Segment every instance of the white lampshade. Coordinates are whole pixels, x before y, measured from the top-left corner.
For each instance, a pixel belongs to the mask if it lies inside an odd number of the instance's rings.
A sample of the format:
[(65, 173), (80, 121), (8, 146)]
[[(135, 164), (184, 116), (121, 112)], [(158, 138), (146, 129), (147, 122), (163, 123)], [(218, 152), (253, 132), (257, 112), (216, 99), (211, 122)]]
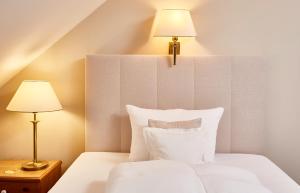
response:
[(196, 36), (196, 32), (194, 26), (190, 13), (188, 10), (178, 9), (165, 9), (158, 12), (156, 17), (156, 28), (154, 36), (159, 37), (175, 37), (173, 36), (182, 37), (194, 37)]
[(23, 81), (7, 107), (7, 110), (12, 111), (23, 112), (27, 113), (40, 112), (46, 112), (57, 111), (62, 109), (62, 107), (54, 91), (49, 82), (45, 81), (35, 80), (25, 80), (27, 81)]

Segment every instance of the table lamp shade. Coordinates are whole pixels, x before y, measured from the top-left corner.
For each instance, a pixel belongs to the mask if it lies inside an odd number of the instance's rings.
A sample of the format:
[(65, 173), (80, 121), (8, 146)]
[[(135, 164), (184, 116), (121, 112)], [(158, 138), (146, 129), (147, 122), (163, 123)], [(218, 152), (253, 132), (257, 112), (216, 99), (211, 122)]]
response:
[(12, 111), (30, 113), (46, 112), (57, 111), (62, 109), (62, 107), (54, 91), (49, 82), (45, 81), (33, 80), (27, 80), (22, 82), (22, 83), (11, 100), (7, 107), (7, 110)]
[(188, 10), (178, 9), (165, 9), (160, 11), (159, 11), (156, 17), (156, 27), (154, 36), (159, 37), (194, 37), (196, 36), (196, 32), (194, 26), (190, 13)]

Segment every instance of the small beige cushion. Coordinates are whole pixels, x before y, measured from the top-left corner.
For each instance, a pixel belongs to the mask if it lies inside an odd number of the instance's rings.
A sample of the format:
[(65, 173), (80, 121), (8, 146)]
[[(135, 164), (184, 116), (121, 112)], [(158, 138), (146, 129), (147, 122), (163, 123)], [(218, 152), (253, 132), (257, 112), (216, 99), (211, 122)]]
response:
[(198, 118), (196, 119), (184, 121), (167, 122), (165, 121), (155, 120), (149, 119), (148, 121), (148, 125), (149, 127), (160, 128), (166, 129), (173, 128), (183, 128), (187, 129), (196, 128), (200, 128), (201, 126), (201, 118)]

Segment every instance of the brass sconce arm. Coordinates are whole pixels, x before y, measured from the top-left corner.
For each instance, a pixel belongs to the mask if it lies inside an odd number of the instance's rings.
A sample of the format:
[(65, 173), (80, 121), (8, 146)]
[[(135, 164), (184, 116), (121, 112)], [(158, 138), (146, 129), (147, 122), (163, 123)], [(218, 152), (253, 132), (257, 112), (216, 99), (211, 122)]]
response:
[(179, 37), (176, 36), (172, 37), (172, 42), (169, 42), (169, 54), (172, 55), (173, 55), (173, 65), (176, 65), (177, 57), (177, 55), (180, 55), (180, 42), (178, 42), (178, 38)]

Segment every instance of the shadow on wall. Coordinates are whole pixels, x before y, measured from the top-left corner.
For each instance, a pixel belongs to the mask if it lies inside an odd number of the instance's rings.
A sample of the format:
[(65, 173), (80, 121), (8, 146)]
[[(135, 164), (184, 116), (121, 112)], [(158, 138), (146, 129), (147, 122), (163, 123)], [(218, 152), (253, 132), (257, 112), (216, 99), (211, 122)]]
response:
[(256, 56), (260, 56), (265, 54), (265, 45), (269, 38), (270, 30), (267, 29), (271, 24), (270, 20), (274, 20), (271, 15), (266, 14), (266, 9), (269, 7), (266, 2), (262, 2), (257, 0), (244, 2), (245, 1), (230, 0), (225, 1), (208, 1), (192, 9), (193, 18), (198, 35), (196, 40), (214, 55), (230, 55), (243, 56), (247, 55)]

